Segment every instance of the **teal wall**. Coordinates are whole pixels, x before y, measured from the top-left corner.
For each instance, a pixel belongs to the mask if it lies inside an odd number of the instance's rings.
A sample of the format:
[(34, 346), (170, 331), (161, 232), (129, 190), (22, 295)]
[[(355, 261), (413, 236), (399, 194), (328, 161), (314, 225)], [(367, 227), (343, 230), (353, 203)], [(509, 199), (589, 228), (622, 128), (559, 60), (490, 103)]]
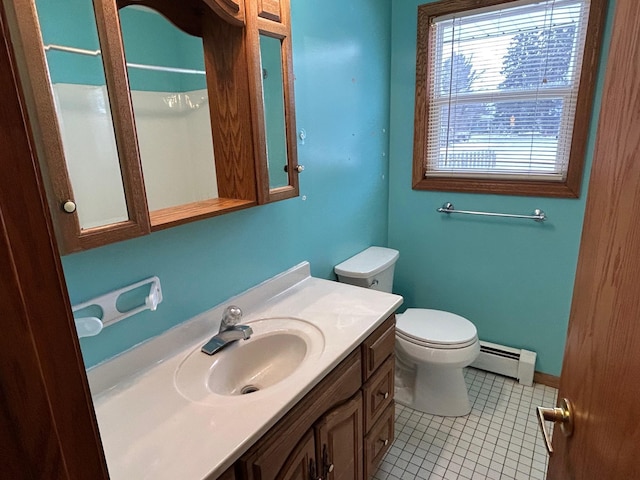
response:
[(330, 0), (323, 3), (292, 0), (293, 43), (297, 125), (306, 130), (307, 138), (298, 148), (299, 160), (306, 168), (300, 179), (300, 197), (170, 229), (139, 238), (63, 257), (63, 267), (72, 304), (76, 304), (153, 275), (161, 278), (164, 297), (156, 312), (144, 312), (106, 329), (96, 337), (80, 339), (86, 365), (91, 366), (166, 330), (304, 260), (310, 261), (313, 276), (333, 279), (332, 266), (371, 244), (385, 245), (387, 241), (388, 169), (387, 161), (389, 104), (390, 6), (388, 0)]
[[(418, 191), (411, 189), (417, 9), (425, 0), (392, 1), (392, 46), (391, 75), (389, 245), (401, 252), (396, 271), (395, 291), (405, 297), (404, 307), (424, 307), (448, 310), (467, 317), (476, 325), (481, 339), (538, 352), (537, 370), (559, 376), (562, 362), (587, 190), (604, 69), (600, 67), (597, 99), (592, 120), (582, 193), (580, 199), (560, 199)], [(463, 216), (446, 217), (435, 210), (446, 202), (452, 202), (458, 209), (528, 214), (538, 207), (546, 212), (549, 220), (543, 225), (534, 222)]]
[[(99, 336), (80, 340), (88, 367), (152, 337), (305, 259), (311, 262), (313, 276), (333, 279), (332, 266), (371, 244), (394, 246), (402, 252), (396, 272), (396, 292), (405, 296), (405, 305), (446, 309), (466, 316), (477, 325), (481, 339), (538, 351), (537, 370), (556, 375), (560, 372), (575, 273), (596, 122), (593, 118), (582, 197), (578, 200), (412, 191), (411, 176), (415, 63), (416, 8), (423, 0), (367, 0), (312, 2), (292, 0), (294, 63), (297, 123), (308, 134), (304, 144), (299, 143), (299, 161), (307, 168), (300, 178), (301, 197), (195, 223), (63, 258), (70, 297), (75, 304), (155, 274), (161, 278), (165, 300), (154, 313), (145, 312), (104, 330)], [(463, 209), (526, 213), (541, 207), (550, 217), (544, 225), (529, 222), (465, 217), (445, 218), (434, 210), (448, 200)], [(95, 35), (84, 30), (77, 40), (69, 35), (80, 24), (71, 15), (43, 27), (46, 41), (92, 48)], [(62, 63), (59, 72), (63, 80), (84, 67)], [(601, 67), (596, 108), (598, 112), (603, 71)], [(53, 28), (61, 40), (46, 40)]]

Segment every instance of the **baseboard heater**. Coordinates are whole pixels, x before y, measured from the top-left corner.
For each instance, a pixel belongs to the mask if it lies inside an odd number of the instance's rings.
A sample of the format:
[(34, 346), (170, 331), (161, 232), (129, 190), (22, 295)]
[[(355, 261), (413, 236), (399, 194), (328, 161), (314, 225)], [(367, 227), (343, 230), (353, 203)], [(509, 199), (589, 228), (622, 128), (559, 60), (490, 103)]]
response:
[(533, 383), (533, 378), (535, 369), (536, 353), (531, 351), (509, 347), (488, 342), (480, 341), (480, 353), (478, 357), (470, 366), (479, 369), (514, 378), (518, 380), (521, 385), (531, 386)]

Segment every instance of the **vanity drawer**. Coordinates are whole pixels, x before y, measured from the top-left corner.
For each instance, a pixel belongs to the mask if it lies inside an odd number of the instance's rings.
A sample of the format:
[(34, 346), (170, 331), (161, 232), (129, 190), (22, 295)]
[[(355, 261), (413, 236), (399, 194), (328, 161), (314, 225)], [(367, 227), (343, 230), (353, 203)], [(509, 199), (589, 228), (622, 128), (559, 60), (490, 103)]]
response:
[(363, 381), (366, 381), (379, 366), (393, 353), (395, 345), (395, 315), (393, 314), (365, 340), (362, 345), (363, 371)]
[(394, 382), (395, 360), (394, 356), (389, 356), (383, 364), (367, 382), (363, 388), (364, 394), (364, 423), (365, 433), (369, 430), (382, 415), (386, 408), (393, 403), (394, 393)]
[(364, 468), (365, 480), (367, 480), (375, 474), (377, 467), (385, 454), (390, 447), (394, 439), (395, 404), (392, 402), (384, 411), (382, 415), (370, 431), (365, 437), (364, 444)]

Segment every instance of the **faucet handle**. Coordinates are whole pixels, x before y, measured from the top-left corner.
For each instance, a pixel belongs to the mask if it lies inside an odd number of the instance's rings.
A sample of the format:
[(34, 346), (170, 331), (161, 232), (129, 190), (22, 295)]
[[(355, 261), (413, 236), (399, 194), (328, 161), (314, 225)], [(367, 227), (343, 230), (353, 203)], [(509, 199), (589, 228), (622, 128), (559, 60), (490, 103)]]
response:
[(239, 306), (234, 305), (230, 305), (224, 310), (222, 319), (220, 327), (220, 331), (225, 329), (238, 323), (242, 317), (243, 313)]

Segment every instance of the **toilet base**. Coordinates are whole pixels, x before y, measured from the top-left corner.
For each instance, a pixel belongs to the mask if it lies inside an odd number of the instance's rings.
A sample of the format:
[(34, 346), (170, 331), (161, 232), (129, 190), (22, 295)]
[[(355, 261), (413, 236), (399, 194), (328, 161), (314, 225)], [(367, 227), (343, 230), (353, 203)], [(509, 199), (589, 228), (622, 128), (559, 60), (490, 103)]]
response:
[(471, 407), (463, 372), (463, 368), (469, 365), (476, 359), (480, 352), (479, 341), (463, 348), (436, 349), (415, 344), (397, 336), (396, 341), (396, 380), (401, 380), (398, 384), (411, 392), (399, 392), (400, 403), (411, 398), (411, 402), (408, 406), (422, 412), (440, 416), (463, 416), (470, 413)]
[[(400, 356), (396, 354), (395, 393), (395, 399), (397, 403), (425, 413), (441, 416), (463, 416), (469, 414), (471, 410), (467, 387), (464, 378), (463, 368), (444, 368), (440, 365), (433, 368), (426, 367), (418, 368), (405, 362)], [(420, 373), (422, 377), (418, 380)]]
[(412, 408), (422, 412), (440, 416), (450, 416), (454, 417), (468, 415), (471, 411), (471, 406), (462, 368), (447, 368), (440, 365), (433, 367), (426, 365), (417, 365), (416, 372)]

